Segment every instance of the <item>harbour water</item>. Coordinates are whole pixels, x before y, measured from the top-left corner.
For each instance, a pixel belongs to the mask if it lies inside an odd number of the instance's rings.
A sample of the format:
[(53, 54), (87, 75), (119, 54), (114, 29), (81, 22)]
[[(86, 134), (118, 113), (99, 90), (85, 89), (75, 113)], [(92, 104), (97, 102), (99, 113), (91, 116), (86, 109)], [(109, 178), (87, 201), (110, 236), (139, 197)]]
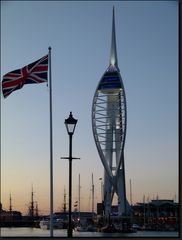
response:
[[(163, 232), (155, 231), (138, 231), (134, 233), (111, 233), (91, 232), (79, 232), (73, 231), (73, 237), (164, 237), (177, 237), (179, 236), (179, 232), (167, 232), (161, 231)], [(20, 228), (16, 227), (18, 228), (1, 228), (0, 235), (2, 237), (49, 237), (50, 235), (50, 231), (48, 230), (43, 230), (39, 228)], [(67, 230), (65, 229), (55, 229), (54, 232), (54, 236), (57, 237), (67, 237)]]

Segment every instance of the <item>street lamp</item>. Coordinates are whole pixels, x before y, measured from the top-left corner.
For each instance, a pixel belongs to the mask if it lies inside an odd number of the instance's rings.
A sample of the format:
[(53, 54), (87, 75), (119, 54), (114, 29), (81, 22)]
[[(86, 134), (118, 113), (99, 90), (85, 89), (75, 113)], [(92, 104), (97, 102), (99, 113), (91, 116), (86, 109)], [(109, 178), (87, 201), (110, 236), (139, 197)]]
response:
[(72, 112), (70, 112), (70, 114), (68, 118), (66, 120), (65, 118), (65, 123), (68, 134), (71, 136), (74, 134), (74, 131), (78, 120), (73, 118)]
[(101, 182), (101, 197), (102, 211), (102, 217), (104, 215), (105, 209), (104, 211), (104, 206), (103, 193), (103, 182), (101, 176), (99, 179)]
[(68, 118), (66, 120), (65, 118), (65, 123), (66, 127), (69, 137), (69, 158), (65, 158), (68, 159), (69, 159), (69, 214), (68, 231), (68, 237), (72, 237), (72, 223), (71, 216), (72, 208), (71, 210), (72, 200), (72, 159), (76, 159), (72, 157), (72, 137), (74, 133), (77, 122), (77, 120), (73, 118), (72, 113), (71, 111), (70, 114)]
[(102, 178), (99, 178), (99, 179), (101, 182), (101, 204), (103, 200), (103, 193), (102, 195), (103, 189), (102, 190), (103, 186)]

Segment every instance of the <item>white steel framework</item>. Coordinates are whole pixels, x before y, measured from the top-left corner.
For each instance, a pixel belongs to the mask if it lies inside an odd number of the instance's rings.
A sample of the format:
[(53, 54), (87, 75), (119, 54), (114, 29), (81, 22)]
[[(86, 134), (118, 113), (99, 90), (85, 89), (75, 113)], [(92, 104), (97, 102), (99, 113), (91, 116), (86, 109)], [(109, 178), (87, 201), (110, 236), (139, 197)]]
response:
[(93, 99), (92, 112), (92, 124), (93, 134), (100, 158), (104, 167), (104, 187), (103, 191), (104, 195), (104, 212), (107, 217), (111, 212), (111, 207), (114, 194), (115, 192), (118, 197), (118, 214), (123, 215), (127, 214), (128, 208), (128, 203), (126, 199), (125, 180), (124, 154), (124, 150), (126, 131), (127, 116), (126, 113), (126, 101), (125, 92), (122, 80), (119, 69), (117, 63), (116, 38), (115, 33), (115, 26), (114, 7), (113, 10), (112, 37), (111, 43), (111, 47), (110, 64), (109, 66), (103, 75), (96, 89), (95, 94)]

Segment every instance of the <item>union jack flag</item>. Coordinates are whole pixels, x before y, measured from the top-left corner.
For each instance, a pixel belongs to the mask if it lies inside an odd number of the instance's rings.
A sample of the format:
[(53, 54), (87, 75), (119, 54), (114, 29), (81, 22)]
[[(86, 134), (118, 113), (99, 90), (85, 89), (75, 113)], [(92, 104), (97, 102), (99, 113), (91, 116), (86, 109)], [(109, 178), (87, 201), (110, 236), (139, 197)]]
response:
[(2, 91), (5, 98), (11, 94), (14, 91), (22, 88), (24, 84), (28, 84), (39, 83), (47, 82), (48, 61), (48, 54), (40, 59), (20, 69), (15, 70), (6, 74), (3, 76), (2, 85)]

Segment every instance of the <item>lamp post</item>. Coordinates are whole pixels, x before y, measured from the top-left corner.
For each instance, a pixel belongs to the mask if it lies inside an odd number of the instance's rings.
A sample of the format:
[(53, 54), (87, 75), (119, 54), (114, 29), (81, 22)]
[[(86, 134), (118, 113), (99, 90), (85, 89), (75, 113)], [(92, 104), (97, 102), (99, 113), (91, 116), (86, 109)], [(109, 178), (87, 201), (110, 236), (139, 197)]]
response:
[(100, 186), (101, 192), (101, 204), (103, 200), (103, 198), (102, 189), (103, 191), (102, 187), (103, 188), (102, 178), (99, 178), (99, 179), (101, 182), (101, 188)]
[(69, 118), (65, 119), (65, 123), (66, 127), (69, 137), (69, 157), (63, 159), (69, 159), (69, 214), (68, 231), (68, 237), (72, 237), (72, 221), (71, 217), (72, 209), (72, 159), (78, 159), (72, 157), (72, 137), (74, 133), (75, 128), (77, 123), (77, 119), (74, 119), (72, 115), (72, 112), (70, 112)]

